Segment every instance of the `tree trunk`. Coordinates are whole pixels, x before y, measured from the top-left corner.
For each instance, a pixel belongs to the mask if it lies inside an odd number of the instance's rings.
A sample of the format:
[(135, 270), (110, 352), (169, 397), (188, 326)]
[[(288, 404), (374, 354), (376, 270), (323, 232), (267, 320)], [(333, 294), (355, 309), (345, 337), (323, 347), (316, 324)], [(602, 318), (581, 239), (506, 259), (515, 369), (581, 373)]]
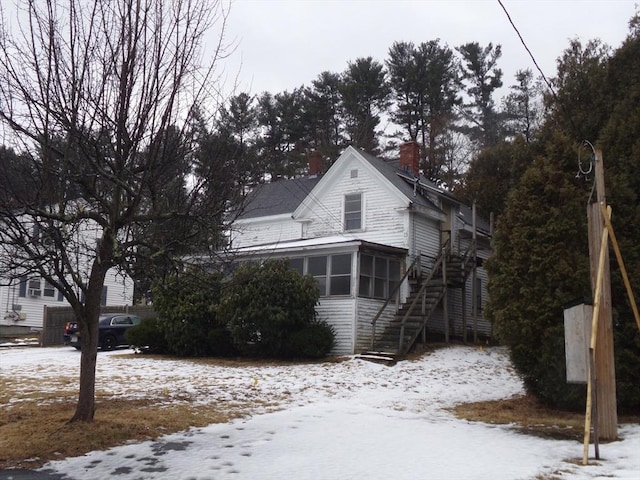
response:
[(100, 260), (96, 260), (93, 265), (85, 297), (85, 304), (79, 308), (81, 312), (78, 316), (78, 320), (80, 331), (81, 350), (80, 373), (78, 400), (75, 413), (70, 422), (80, 421), (93, 422), (95, 410), (95, 378), (97, 359), (97, 352), (99, 336), (99, 325), (100, 307), (106, 269), (100, 267)]
[(87, 335), (87, 341), (85, 341), (85, 335), (81, 335), (81, 342), (82, 348), (80, 364), (80, 374), (79, 391), (75, 414), (70, 421), (72, 422), (79, 421), (90, 422), (94, 420), (95, 406), (95, 374), (97, 358), (98, 323), (97, 319), (91, 323), (90, 330), (95, 330), (94, 334)]
[(75, 414), (70, 421), (72, 422), (79, 421), (89, 422), (93, 421), (95, 410), (95, 375), (97, 359), (98, 337), (99, 328), (98, 323), (100, 312), (100, 302), (89, 301), (89, 289), (87, 292), (87, 301), (83, 310), (82, 314), (78, 316), (78, 322), (80, 330), (81, 351), (79, 391)]

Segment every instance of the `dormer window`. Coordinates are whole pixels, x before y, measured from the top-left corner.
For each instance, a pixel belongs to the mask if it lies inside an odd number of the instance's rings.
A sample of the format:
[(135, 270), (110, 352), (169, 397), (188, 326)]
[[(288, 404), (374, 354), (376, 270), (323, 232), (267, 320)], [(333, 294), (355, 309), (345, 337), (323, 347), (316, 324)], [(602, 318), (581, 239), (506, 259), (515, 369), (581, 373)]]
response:
[(349, 194), (345, 195), (344, 226), (345, 231), (362, 230), (362, 193), (357, 193), (355, 194)]

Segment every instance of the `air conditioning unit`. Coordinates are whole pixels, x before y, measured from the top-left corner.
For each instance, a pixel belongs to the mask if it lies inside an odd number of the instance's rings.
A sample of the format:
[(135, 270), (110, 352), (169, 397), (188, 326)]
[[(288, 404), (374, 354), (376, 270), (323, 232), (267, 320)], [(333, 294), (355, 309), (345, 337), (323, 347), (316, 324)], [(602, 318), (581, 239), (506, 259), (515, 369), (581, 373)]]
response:
[(41, 295), (41, 290), (37, 289), (33, 289), (31, 288), (29, 289), (28, 290), (28, 295), (31, 297), (40, 297)]

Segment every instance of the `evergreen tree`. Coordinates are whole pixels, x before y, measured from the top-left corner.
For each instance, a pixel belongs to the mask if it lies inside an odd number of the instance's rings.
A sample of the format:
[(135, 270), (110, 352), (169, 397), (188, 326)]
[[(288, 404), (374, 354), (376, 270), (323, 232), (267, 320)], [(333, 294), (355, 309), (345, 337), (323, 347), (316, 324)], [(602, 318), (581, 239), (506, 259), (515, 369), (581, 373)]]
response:
[(292, 92), (283, 92), (275, 95), (265, 92), (259, 97), (257, 118), (262, 130), (262, 134), (258, 142), (258, 160), (266, 174), (273, 180), (280, 178), (289, 178), (304, 172), (307, 164), (305, 138), (305, 129), (302, 120), (303, 116), (304, 98), (302, 89), (297, 89)]
[[(561, 129), (570, 133), (573, 139), (579, 144), (588, 139), (593, 144), (598, 137), (599, 132), (610, 113), (610, 109), (603, 85), (610, 49), (598, 40), (588, 41), (585, 46), (578, 40), (572, 40), (569, 46), (558, 60), (558, 71), (553, 83), (556, 90), (556, 96), (547, 96), (547, 103), (548, 112), (544, 127), (550, 130)], [(544, 133), (547, 137), (551, 135), (551, 131)]]
[(516, 83), (510, 87), (511, 93), (509, 93), (503, 101), (503, 112), (505, 117), (507, 134), (508, 133), (512, 136), (521, 136), (527, 142), (531, 142), (535, 133), (539, 127), (542, 117), (542, 107), (540, 99), (541, 95), (541, 88), (539, 84), (535, 84), (532, 71), (528, 69), (524, 70), (518, 70), (515, 75)]
[(424, 102), (425, 128), (421, 132), (421, 142), (424, 146), (424, 161), (423, 166), (426, 176), (437, 183), (441, 183), (444, 168), (447, 162), (447, 150), (444, 146), (444, 138), (453, 128), (457, 116), (454, 112), (454, 108), (462, 102), (459, 96), (460, 89), (459, 74), (452, 50), (439, 44), (439, 40), (434, 40), (420, 45), (416, 53), (421, 73), (425, 80), (422, 95)]
[[(505, 211), (498, 220), (495, 238), (495, 255), (488, 264), (490, 301), (487, 310), (497, 337), (510, 346), (514, 363), (529, 390), (553, 405), (575, 408), (584, 404), (584, 389), (565, 384), (561, 304), (569, 300), (591, 293), (586, 225), (586, 203), (592, 192), (592, 179), (576, 178), (579, 140), (585, 133), (596, 139), (603, 152), (608, 203), (613, 206), (613, 224), (632, 283), (636, 284), (640, 275), (640, 250), (637, 239), (640, 234), (640, 184), (637, 173), (637, 160), (640, 150), (637, 132), (640, 127), (640, 90), (636, 80), (640, 74), (640, 38), (634, 28), (622, 47), (609, 56), (609, 50), (596, 40), (583, 46), (574, 40), (559, 61), (557, 97), (548, 97), (550, 114), (539, 134), (545, 150), (525, 172), (516, 188), (509, 194)], [(612, 261), (611, 280), (618, 408), (635, 409), (640, 403), (640, 332), (632, 315), (616, 262)]]
[[(312, 86), (304, 89), (304, 121), (307, 131), (309, 149), (318, 151), (330, 162), (335, 161), (346, 144), (343, 108), (340, 90), (341, 86), (341, 79), (339, 74), (326, 71), (320, 74), (317, 79), (312, 82)], [(331, 165), (327, 164), (327, 168)]]
[(452, 130), (455, 118), (454, 107), (461, 102), (458, 95), (460, 88), (458, 71), (452, 51), (448, 47), (440, 45), (439, 40), (422, 43), (417, 47), (411, 42), (397, 42), (392, 45), (387, 62), (390, 78), (389, 83), (394, 94), (396, 107), (392, 115), (393, 119), (405, 129), (409, 139), (418, 142), (421, 146), (421, 163), (425, 176), (437, 183), (442, 183), (447, 160), (446, 136)]
[(501, 116), (496, 109), (493, 97), (495, 91), (503, 85), (502, 78), (502, 70), (498, 68), (497, 64), (501, 54), (501, 46), (490, 43), (483, 49), (478, 42), (470, 42), (457, 48), (462, 58), (462, 77), (467, 85), (466, 91), (471, 101), (464, 105), (465, 115), (465, 126), (463, 130), (468, 134), (472, 142), (479, 148), (494, 146), (504, 138)]
[[(640, 32), (632, 27), (638, 15), (630, 22), (631, 34), (622, 46), (617, 50), (608, 63), (605, 82), (607, 95), (606, 105), (612, 110), (600, 135), (598, 143), (602, 148), (606, 175), (607, 199), (613, 210), (612, 221), (628, 273), (637, 296), (640, 277), (640, 197), (640, 176), (638, 172), (640, 153), (640, 85), (637, 81), (640, 76)], [(624, 407), (640, 406), (640, 331), (634, 319), (617, 262), (611, 257), (612, 303), (614, 310), (614, 324), (618, 404)]]
[(350, 141), (353, 145), (373, 154), (378, 153), (379, 145), (377, 128), (380, 123), (381, 115), (386, 112), (389, 106), (389, 99), (390, 91), (386, 79), (386, 75), (383, 65), (376, 61), (371, 57), (357, 59), (353, 62), (349, 62), (347, 70), (343, 73), (341, 89), (346, 120), (346, 128)]
[(261, 171), (257, 156), (257, 148), (259, 137), (258, 113), (252, 96), (246, 93), (241, 93), (230, 98), (227, 108), (221, 108), (220, 117), (216, 123), (215, 129), (217, 138), (222, 152), (230, 156), (229, 160), (233, 163), (237, 185), (242, 190), (261, 181)]
[(513, 363), (522, 377), (528, 391), (547, 403), (566, 408), (582, 408), (585, 396), (584, 387), (566, 384), (563, 327), (563, 304), (580, 297), (589, 291), (589, 269), (585, 205), (590, 186), (575, 178), (574, 158), (576, 154), (568, 138), (559, 137), (552, 140), (543, 156), (539, 157), (523, 175), (518, 186), (510, 193), (505, 210), (499, 219), (494, 241), (495, 254), (487, 264), (489, 275), (489, 302), (486, 313), (492, 324), (496, 338), (509, 346)]
[(405, 132), (409, 140), (417, 141), (423, 119), (422, 115), (423, 107), (415, 54), (415, 45), (411, 42), (394, 42), (389, 51), (386, 63), (389, 74), (389, 84), (395, 100), (395, 107), (392, 112), (392, 118)]
[(512, 142), (503, 142), (494, 147), (484, 149), (471, 161), (463, 177), (462, 185), (455, 190), (456, 197), (469, 205), (476, 201), (479, 215), (487, 219), (492, 212), (498, 219), (504, 209), (508, 193), (518, 184), (519, 179), (532, 162), (539, 147), (535, 144), (525, 142), (523, 138), (518, 138)]

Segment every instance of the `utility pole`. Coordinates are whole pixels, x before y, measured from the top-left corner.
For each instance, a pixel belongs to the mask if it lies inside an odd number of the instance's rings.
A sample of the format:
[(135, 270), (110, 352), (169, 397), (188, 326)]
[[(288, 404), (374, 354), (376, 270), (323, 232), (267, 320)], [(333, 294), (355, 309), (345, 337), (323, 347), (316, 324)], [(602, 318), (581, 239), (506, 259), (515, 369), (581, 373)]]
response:
[[(597, 413), (597, 428), (599, 438), (605, 440), (617, 440), (617, 415), (614, 354), (610, 278), (609, 257), (607, 250), (604, 264), (601, 293), (599, 305), (595, 355), (595, 381)], [(604, 233), (605, 223), (600, 205), (606, 205), (603, 158), (601, 150), (595, 150), (595, 159), (596, 202), (589, 204), (587, 208), (592, 291), (595, 295), (596, 282), (602, 237)], [(608, 248), (606, 242), (604, 248)]]

